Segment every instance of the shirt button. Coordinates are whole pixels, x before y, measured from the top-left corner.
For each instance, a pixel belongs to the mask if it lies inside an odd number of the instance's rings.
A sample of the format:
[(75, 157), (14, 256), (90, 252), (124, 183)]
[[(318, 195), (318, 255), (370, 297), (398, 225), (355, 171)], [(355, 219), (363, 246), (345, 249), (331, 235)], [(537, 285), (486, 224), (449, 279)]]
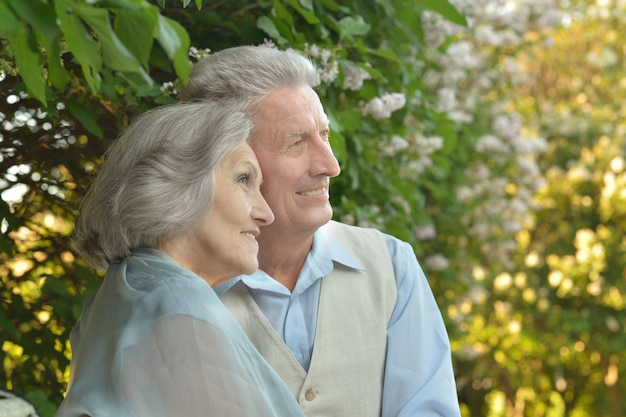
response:
[(305, 399), (308, 401), (312, 401), (314, 400), (316, 396), (315, 392), (311, 389), (310, 389), (306, 391), (305, 395)]

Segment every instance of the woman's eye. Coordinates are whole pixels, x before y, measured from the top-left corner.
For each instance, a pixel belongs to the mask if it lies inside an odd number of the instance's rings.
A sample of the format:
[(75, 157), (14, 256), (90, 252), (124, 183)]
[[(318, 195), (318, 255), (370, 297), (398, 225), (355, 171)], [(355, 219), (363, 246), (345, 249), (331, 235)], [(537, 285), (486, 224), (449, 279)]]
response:
[(250, 175), (248, 174), (243, 174), (239, 176), (237, 180), (238, 183), (243, 183), (241, 184), (247, 185), (250, 179)]

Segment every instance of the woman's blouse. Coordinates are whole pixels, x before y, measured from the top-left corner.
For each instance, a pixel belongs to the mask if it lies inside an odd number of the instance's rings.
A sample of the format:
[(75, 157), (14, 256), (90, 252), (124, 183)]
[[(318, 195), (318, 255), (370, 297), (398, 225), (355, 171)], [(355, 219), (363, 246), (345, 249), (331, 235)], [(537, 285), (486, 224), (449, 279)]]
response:
[(55, 417), (93, 416), (135, 417), (256, 416), (303, 416), (297, 403), (287, 388), (254, 347), (238, 324), (223, 305), (211, 287), (202, 278), (183, 268), (167, 255), (155, 249), (143, 249), (134, 252), (119, 263), (110, 266), (100, 289), (85, 305), (81, 316), (70, 336), (72, 355), (68, 392)]

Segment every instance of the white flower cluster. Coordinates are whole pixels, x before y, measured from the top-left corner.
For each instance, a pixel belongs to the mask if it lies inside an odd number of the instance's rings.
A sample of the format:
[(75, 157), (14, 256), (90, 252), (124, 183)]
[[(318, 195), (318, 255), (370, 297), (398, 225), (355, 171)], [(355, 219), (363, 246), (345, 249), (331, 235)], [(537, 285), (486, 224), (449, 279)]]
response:
[(423, 226), (419, 226), (415, 227), (414, 232), (414, 234), (417, 240), (420, 241), (428, 240), (436, 238), (437, 234), (436, 229), (433, 225), (427, 225)]
[(585, 60), (589, 64), (599, 68), (605, 68), (613, 66), (619, 63), (620, 59), (617, 53), (613, 49), (606, 47), (599, 51), (591, 51), (586, 55)]
[(409, 142), (404, 138), (397, 135), (393, 135), (389, 143), (385, 143), (382, 147), (382, 153), (386, 156), (392, 156), (396, 154), (401, 151), (409, 148)]
[(339, 69), (337, 61), (333, 57), (333, 52), (330, 50), (322, 48), (316, 45), (307, 45), (304, 51), (309, 57), (316, 59), (317, 63), (317, 70), (320, 81), (327, 83), (332, 83), (337, 77), (339, 73)]
[(264, 37), (263, 43), (262, 43), (258, 46), (262, 46), (270, 48), (277, 48), (277, 47), (273, 40), (265, 38)]
[(475, 145), (475, 150), (480, 153), (505, 153), (510, 151), (510, 146), (509, 146), (499, 138), (497, 136), (490, 134), (486, 134), (480, 137), (479, 137)]
[(422, 23), (424, 35), (424, 40), (425, 44), (428, 49), (435, 50), (449, 37), (461, 31), (462, 27), (452, 23), (437, 13), (426, 10), (422, 15)]
[(371, 79), (371, 75), (367, 71), (362, 68), (353, 66), (344, 65), (343, 67), (344, 79), (342, 87), (344, 90), (348, 90), (357, 91), (361, 89), (365, 80)]
[(442, 137), (435, 135), (425, 136), (420, 133), (414, 136), (414, 141), (417, 148), (417, 152), (422, 155), (429, 155), (443, 147), (444, 141)]
[(177, 91), (172, 81), (168, 81), (163, 83), (162, 83), (160, 88), (161, 92), (162, 92), (169, 95), (176, 95)]
[(476, 38), (481, 44), (486, 45), (501, 46), (514, 45), (518, 44), (522, 41), (522, 37), (517, 33), (509, 28), (505, 30), (500, 29), (496, 29), (491, 26), (482, 25), (476, 28), (475, 33)]
[(450, 260), (445, 257), (444, 255), (440, 254), (435, 254), (426, 257), (424, 261), (426, 268), (432, 271), (439, 271), (448, 269), (450, 266)]
[[(512, 265), (511, 256), (516, 245), (515, 234), (529, 221), (534, 205), (532, 195), (545, 181), (537, 163), (537, 156), (546, 149), (545, 139), (538, 137), (527, 137), (520, 115), (512, 111), (493, 93), (501, 90), (503, 83), (518, 85), (532, 81), (532, 74), (513, 58), (497, 59), (494, 54), (499, 48), (522, 44), (525, 34), (532, 30), (538, 33), (543, 28), (550, 28), (560, 24), (563, 18), (557, 0), (527, 0), (515, 2), (508, 0), (450, 0), (467, 20), (468, 26), (462, 27), (444, 19), (435, 13), (425, 12), (422, 17), (428, 51), (427, 59), (438, 65), (423, 69), (422, 82), (436, 97), (433, 108), (446, 114), (449, 119), (471, 130), (474, 115), (480, 115), (481, 121), (491, 121), (490, 131), (484, 131), (475, 138), (476, 162), (466, 172), (467, 183), (456, 189), (458, 201), (471, 207), (461, 221), (469, 227), (470, 235), (480, 242), (482, 252), (503, 266)], [(424, 162), (416, 158), (408, 164), (414, 170), (424, 169)], [(611, 54), (605, 51), (602, 56), (608, 66), (611, 61)], [(512, 176), (503, 176), (502, 172), (517, 172)], [(453, 39), (444, 49), (444, 41)]]
[(408, 180), (415, 181), (424, 172), (427, 167), (431, 166), (433, 162), (430, 155), (443, 147), (444, 142), (442, 137), (434, 135), (430, 136), (425, 136), (419, 132), (406, 139), (397, 135), (393, 135), (389, 142), (381, 142), (381, 154), (385, 156), (392, 157), (399, 154), (400, 156), (397, 162), (400, 167), (399, 176)]
[(374, 98), (363, 107), (362, 112), (363, 115), (372, 115), (372, 117), (379, 119), (386, 119), (390, 118), (393, 112), (404, 107), (406, 103), (406, 98), (404, 94), (400, 93), (386, 93), (379, 97)]
[(528, 156), (533, 157), (539, 155), (544, 152), (548, 148), (548, 144), (545, 138), (539, 137), (528, 137), (516, 136), (511, 142), (516, 154), (522, 156)]
[(204, 49), (200, 49), (192, 45), (189, 49), (188, 56), (198, 61), (205, 57), (211, 53), (211, 50), (208, 48)]
[(462, 40), (453, 43), (448, 47), (444, 55), (439, 58), (438, 62), (446, 68), (466, 69), (469, 70), (480, 68), (484, 65), (485, 59), (478, 52), (475, 46), (469, 41)]
[(508, 112), (506, 113), (502, 113), (495, 116), (492, 123), (492, 128), (495, 133), (506, 139), (510, 140), (515, 138), (519, 136), (522, 129), (522, 121), (521, 117), (518, 113), (512, 112)]
[(432, 166), (433, 162), (431, 158), (427, 156), (420, 156), (416, 159), (409, 160), (405, 165), (406, 169), (402, 172), (402, 176), (406, 178), (411, 178), (415, 179), (426, 170), (427, 167)]

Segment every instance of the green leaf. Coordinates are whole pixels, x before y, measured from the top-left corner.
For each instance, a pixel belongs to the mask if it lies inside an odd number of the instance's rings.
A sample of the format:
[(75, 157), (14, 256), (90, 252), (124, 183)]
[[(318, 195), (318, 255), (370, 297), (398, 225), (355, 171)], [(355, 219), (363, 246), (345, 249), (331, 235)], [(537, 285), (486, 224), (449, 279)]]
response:
[(53, 417), (56, 412), (58, 407), (53, 402), (48, 399), (47, 395), (44, 390), (40, 388), (36, 388), (27, 392), (25, 395), (25, 399), (29, 401), (36, 409), (38, 413), (41, 417)]
[(367, 34), (371, 28), (371, 25), (363, 21), (362, 17), (355, 18), (351, 16), (347, 16), (339, 21), (339, 30), (340, 38), (343, 39), (353, 36), (361, 36)]
[(117, 36), (110, 25), (110, 18), (108, 10), (90, 6), (84, 6), (75, 4), (71, 7), (80, 17), (84, 21), (94, 30), (101, 45), (102, 56), (104, 61), (109, 68), (119, 71), (136, 72), (141, 72), (139, 60), (130, 52)]
[(274, 10), (278, 18), (287, 23), (287, 24), (291, 29), (294, 25), (294, 22), (293, 17), (289, 11), (283, 4), (281, 1), (274, 1)]
[(297, 10), (300, 15), (304, 17), (308, 24), (319, 24), (320, 21), (311, 10), (312, 10), (312, 5), (308, 5), (307, 10), (301, 6), (301, 1), (295, 0), (287, 0), (287, 3)]
[(114, 24), (115, 31), (119, 38), (133, 55), (138, 58), (140, 63), (147, 68), (152, 48), (155, 30), (158, 23), (157, 11), (154, 7), (146, 10), (136, 11), (130, 10), (118, 13), (116, 16)]
[(14, 230), (18, 224), (17, 219), (10, 206), (7, 202), (0, 198), (0, 221), (5, 220), (8, 224), (8, 230)]
[(299, 0), (300, 5), (304, 8), (308, 10), (313, 10), (313, 5), (312, 0)]
[(346, 139), (342, 134), (338, 132), (334, 132), (331, 137), (331, 144), (332, 150), (339, 163), (342, 164), (347, 160), (347, 156)]
[(9, 318), (6, 314), (4, 310), (0, 309), (0, 329), (10, 334), (10, 335), (14, 340), (19, 338), (19, 333), (14, 323), (14, 320)]
[(37, 51), (33, 50), (32, 46), (35, 42), (31, 34), (23, 28), (18, 30), (12, 40), (14, 42), (15, 64), (30, 93), (46, 107), (46, 102), (45, 89), (46, 85), (41, 70), (41, 54)]
[(95, 135), (99, 138), (103, 138), (103, 133), (98, 124), (90, 109), (81, 104), (71, 100), (67, 100), (64, 102), (71, 115), (75, 117), (87, 130)]
[(13, 9), (21, 19), (33, 28), (33, 29), (42, 33), (49, 43), (57, 39), (59, 32), (54, 13), (53, 5), (39, 1), (8, 0)]
[(419, 4), (426, 9), (437, 12), (442, 16), (448, 20), (452, 22), (463, 26), (467, 26), (467, 22), (464, 16), (457, 11), (456, 8), (449, 3), (448, 0), (419, 0)]
[(385, 12), (389, 17), (394, 16), (395, 12), (395, 9), (393, 5), (390, 1), (391, 0), (375, 0), (376, 3), (380, 5), (384, 8)]
[(52, 276), (47, 276), (43, 285), (42, 290), (43, 292), (63, 296), (60, 298), (69, 294), (68, 290), (64, 283), (56, 277)]
[(257, 22), (257, 27), (265, 32), (273, 39), (280, 39), (281, 36), (273, 21), (266, 16), (260, 16)]
[(46, 46), (46, 50), (48, 65), (48, 77), (52, 85), (59, 90), (64, 88), (70, 79), (68, 74), (61, 62), (61, 54), (58, 42), (54, 42)]
[(97, 3), (98, 7), (104, 8), (130, 10), (139, 11), (145, 9), (145, 2), (142, 0), (88, 0), (87, 3), (90, 4)]
[(456, 130), (452, 121), (448, 119), (446, 115), (441, 113), (434, 113), (433, 118), (435, 123), (435, 127), (436, 133), (444, 139), (442, 151), (443, 153), (448, 154), (454, 153), (457, 147), (458, 141), (458, 135)]
[(61, 33), (56, 21), (54, 9), (52, 5), (44, 2), (38, 2), (11, 0), (11, 4), (14, 9), (22, 20), (28, 23), (33, 29), (36, 38), (38, 42), (43, 48), (47, 56), (48, 66), (48, 78), (54, 87), (61, 89), (69, 82), (69, 77), (66, 71), (61, 64), (59, 42)]
[(161, 90), (161, 86), (156, 84), (152, 84), (154, 85), (140, 85), (138, 88), (136, 93), (138, 97), (155, 97), (159, 95), (163, 94)]
[(54, 3), (57, 17), (59, 20), (61, 29), (64, 35), (70, 50), (81, 66), (86, 80), (89, 86), (92, 91), (98, 91), (100, 84), (99, 74), (102, 68), (102, 61), (100, 55), (98, 46), (71, 8), (71, 4), (66, 0), (56, 0)]
[[(12, 257), (13, 253), (13, 242), (4, 236), (4, 235), (0, 234), (0, 253), (4, 253)], [(0, 322), (0, 327), (2, 327), (1, 324)]]
[(378, 48), (380, 49), (370, 50), (369, 52), (378, 56), (397, 62), (399, 61), (399, 58), (395, 51), (392, 50), (388, 48)]
[(4, 35), (6, 36), (19, 30), (24, 26), (22, 22), (19, 21), (15, 15), (11, 10), (6, 3), (0, 1), (0, 34)]
[(190, 42), (189, 36), (185, 29), (179, 23), (159, 14), (158, 19), (158, 26), (157, 39), (165, 51), (169, 58), (173, 60), (174, 66), (176, 73), (183, 83), (187, 83), (192, 65), (188, 57)]

